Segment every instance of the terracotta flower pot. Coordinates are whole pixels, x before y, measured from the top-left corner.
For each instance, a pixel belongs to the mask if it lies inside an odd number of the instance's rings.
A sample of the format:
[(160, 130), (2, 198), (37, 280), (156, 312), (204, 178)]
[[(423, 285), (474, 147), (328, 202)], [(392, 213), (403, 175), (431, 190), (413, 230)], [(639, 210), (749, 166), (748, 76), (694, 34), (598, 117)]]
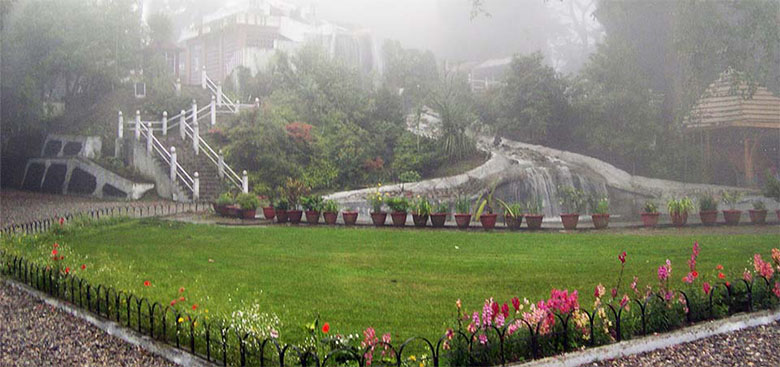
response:
[(392, 212), (391, 215), (393, 226), (400, 227), (406, 226), (405, 225), (407, 218), (407, 212)]
[(412, 216), (413, 222), (415, 227), (425, 227), (427, 224), (428, 219), (428, 215), (426, 215), (412, 214)]
[(278, 223), (284, 223), (288, 222), (288, 218), (287, 211), (285, 210), (280, 209), (276, 209), (275, 211), (275, 215)]
[(576, 213), (562, 213), (560, 215), (563, 225), (564, 229), (568, 230), (572, 230), (576, 229), (578, 222), (580, 214)]
[(256, 213), (256, 209), (241, 209), (241, 218), (244, 219), (255, 219)]
[(215, 213), (220, 216), (224, 215), (225, 205), (221, 205), (216, 203), (213, 203), (212, 205)]
[(327, 225), (335, 225), (337, 221), (338, 216), (338, 212), (326, 212), (322, 214)]
[(307, 223), (312, 225), (317, 224), (318, 224), (320, 215), (320, 211), (306, 211), (305, 214)]
[(657, 224), (659, 219), (660, 213), (656, 212), (650, 213), (646, 212), (642, 212), (644, 213), (641, 213), (641, 218), (644, 226), (647, 227), (655, 227)]
[(688, 213), (687, 212), (683, 212), (681, 213), (670, 213), (671, 220), (673, 225), (679, 227), (684, 226), (687, 222)]
[(374, 212), (370, 213), (372, 220), (373, 224), (376, 226), (384, 226), (385, 222), (386, 222), (387, 214), (386, 212)]
[(431, 213), (430, 216), (431, 223), (433, 227), (438, 228), (444, 227), (446, 221), (447, 213)]
[(708, 225), (712, 225), (716, 223), (717, 222), (718, 212), (717, 210), (713, 210), (709, 211), (700, 211), (699, 213), (702, 224)]
[(510, 215), (505, 215), (505, 218), (504, 216), (506, 226), (511, 230), (516, 230), (520, 228), (522, 223), (523, 217), (523, 215), (514, 216)]
[(479, 219), (481, 224), (483, 228), (487, 230), (492, 229), (494, 228), (497, 220), (497, 215), (499, 214), (491, 213), (486, 213), (488, 214), (484, 214), (480, 215)]
[(226, 214), (226, 216), (236, 218), (240, 218), (241, 216), (241, 208), (236, 205), (228, 205), (225, 210)]
[(289, 221), (293, 224), (299, 224), (304, 213), (300, 210), (288, 210), (287, 213)]
[(342, 216), (345, 225), (353, 225), (355, 224), (358, 217), (358, 212), (354, 211), (344, 211), (342, 212)]
[(595, 229), (603, 229), (608, 227), (609, 222), (610, 214), (593, 214), (591, 215), (593, 224)]
[(532, 230), (537, 230), (541, 228), (542, 226), (544, 215), (526, 214), (525, 217), (528, 228)]
[(765, 224), (766, 220), (767, 212), (767, 210), (749, 210), (749, 215), (750, 219), (753, 224)]
[(737, 225), (739, 222), (741, 217), (742, 211), (740, 210), (723, 210), (723, 213), (725, 221), (727, 225)]
[(267, 207), (264, 207), (263, 210), (263, 214), (266, 220), (273, 220), (275, 216), (275, 209), (271, 206)]
[(468, 228), (470, 223), (471, 218), (471, 214), (454, 214), (457, 226), (462, 229), (464, 228)]

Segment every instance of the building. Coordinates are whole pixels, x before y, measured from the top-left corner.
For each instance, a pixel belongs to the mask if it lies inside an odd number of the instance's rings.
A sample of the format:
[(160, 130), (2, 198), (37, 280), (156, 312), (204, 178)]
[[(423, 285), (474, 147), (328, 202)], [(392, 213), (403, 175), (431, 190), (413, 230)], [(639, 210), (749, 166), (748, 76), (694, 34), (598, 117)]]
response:
[(224, 7), (214, 13), (204, 17), (201, 22), (192, 25), (181, 33), (180, 42), (184, 49), (181, 79), (185, 84), (200, 84), (201, 71), (204, 67), (210, 78), (220, 82), (229, 76), (239, 65), (248, 68), (253, 74), (264, 67), (277, 51), (293, 51), (308, 42), (315, 42), (321, 44), (335, 57), (339, 57), (349, 64), (368, 72), (381, 70), (376, 44), (370, 31), (356, 27), (351, 27), (317, 19), (311, 7), (299, 7), (280, 0), (251, 0), (242, 5)]
[(719, 78), (709, 86), (684, 121), (684, 126), (687, 136), (701, 143), (702, 151), (702, 166), (715, 183), (749, 186), (755, 186), (763, 177), (764, 172), (768, 169), (775, 172), (780, 165), (780, 99), (763, 86), (750, 86), (747, 82), (736, 79), (736, 72), (730, 70), (721, 74)]

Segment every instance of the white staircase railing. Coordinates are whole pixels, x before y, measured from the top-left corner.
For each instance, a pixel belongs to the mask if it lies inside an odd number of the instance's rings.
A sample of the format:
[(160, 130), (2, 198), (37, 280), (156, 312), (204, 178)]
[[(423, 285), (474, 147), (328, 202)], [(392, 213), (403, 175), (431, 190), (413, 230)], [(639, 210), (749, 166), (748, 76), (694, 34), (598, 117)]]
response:
[(203, 89), (207, 89), (212, 93), (213, 97), (212, 99), (216, 99), (216, 107), (220, 108), (224, 106), (230, 112), (237, 114), (244, 108), (250, 108), (259, 107), (259, 98), (255, 98), (254, 104), (241, 104), (239, 100), (234, 101), (225, 94), (222, 89), (222, 85), (213, 81), (207, 74), (205, 66), (203, 66), (201, 73), (201, 85)]
[[(197, 170), (191, 177), (186, 171), (178, 162), (175, 147), (171, 147), (169, 152), (163, 144), (158, 140), (154, 134), (153, 121), (149, 121), (136, 125), (138, 132), (136, 136), (139, 141), (142, 136), (146, 140), (147, 154), (152, 155), (156, 154), (169, 166), (170, 178), (173, 183), (180, 182), (185, 186), (188, 191), (192, 193), (192, 199), (195, 201), (199, 200), (200, 195), (199, 184), (199, 175)], [(172, 200), (177, 200), (175, 192)]]

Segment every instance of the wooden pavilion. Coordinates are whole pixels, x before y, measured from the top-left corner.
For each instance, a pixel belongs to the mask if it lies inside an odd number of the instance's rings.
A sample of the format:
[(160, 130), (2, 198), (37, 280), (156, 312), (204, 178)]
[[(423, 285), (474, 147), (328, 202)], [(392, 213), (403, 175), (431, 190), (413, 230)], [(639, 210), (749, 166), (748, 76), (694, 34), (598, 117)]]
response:
[(767, 168), (776, 174), (780, 163), (780, 98), (763, 86), (752, 85), (735, 77), (735, 72), (730, 70), (721, 74), (719, 78), (708, 87), (684, 121), (684, 127), (687, 135), (701, 141), (702, 151), (702, 166), (706, 175), (712, 178), (713, 183), (747, 186), (754, 186), (758, 184)]

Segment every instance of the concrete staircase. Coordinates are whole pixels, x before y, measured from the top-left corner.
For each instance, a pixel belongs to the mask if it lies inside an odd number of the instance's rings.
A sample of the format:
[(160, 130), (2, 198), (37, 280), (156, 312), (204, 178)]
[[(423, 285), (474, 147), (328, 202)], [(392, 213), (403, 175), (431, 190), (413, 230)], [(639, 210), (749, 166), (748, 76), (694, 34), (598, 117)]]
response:
[(210, 201), (215, 200), (224, 189), (222, 180), (218, 177), (218, 167), (201, 151), (197, 156), (192, 146), (192, 141), (183, 142), (177, 134), (169, 134), (168, 136), (159, 138), (160, 142), (168, 148), (175, 147), (177, 155), (177, 161), (186, 171), (192, 175), (197, 171), (199, 175), (200, 186), (199, 191), (201, 200)]

